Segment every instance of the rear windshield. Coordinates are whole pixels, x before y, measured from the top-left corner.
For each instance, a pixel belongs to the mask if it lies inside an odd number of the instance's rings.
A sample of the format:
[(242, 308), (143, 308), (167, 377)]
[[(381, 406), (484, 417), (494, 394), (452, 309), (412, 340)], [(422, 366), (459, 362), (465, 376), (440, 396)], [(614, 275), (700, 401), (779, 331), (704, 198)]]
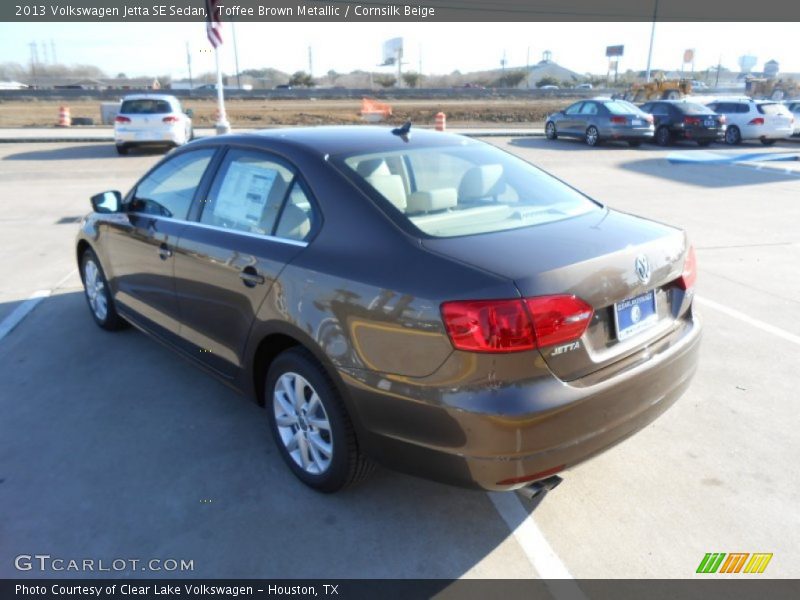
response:
[(709, 114), (713, 114), (713, 111), (709, 107), (694, 103), (681, 103), (676, 105), (684, 114), (701, 115)]
[(120, 109), (120, 114), (163, 114), (173, 112), (170, 103), (164, 100), (154, 99), (136, 99), (134, 100), (125, 100)]
[(765, 103), (761, 104), (758, 104), (757, 107), (759, 113), (767, 115), (788, 115), (789, 113), (788, 109), (784, 105), (775, 103)]
[(605, 102), (604, 105), (611, 113), (616, 115), (635, 114), (639, 114), (641, 111), (636, 106), (622, 102), (613, 101), (611, 102)]
[(514, 229), (556, 221), (601, 209), (598, 205), (546, 173), (516, 157), (487, 144), (476, 142), (466, 142), (461, 146), (410, 149), (399, 151), (353, 155), (338, 160), (362, 182), (386, 200), (386, 208), (399, 214), (423, 233), (435, 237), (453, 237)]

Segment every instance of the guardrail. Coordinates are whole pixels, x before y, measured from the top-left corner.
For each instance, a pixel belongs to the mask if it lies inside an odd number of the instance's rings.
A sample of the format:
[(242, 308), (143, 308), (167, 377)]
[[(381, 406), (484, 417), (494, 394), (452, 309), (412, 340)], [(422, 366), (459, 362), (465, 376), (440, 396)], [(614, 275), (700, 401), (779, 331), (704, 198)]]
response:
[[(226, 98), (267, 100), (310, 99), (359, 99), (368, 97), (391, 100), (416, 99), (493, 99), (501, 98), (514, 99), (577, 98), (586, 98), (598, 95), (610, 95), (613, 91), (600, 89), (590, 90), (563, 89), (555, 90), (500, 88), (479, 89), (475, 88), (425, 88), (421, 89), (409, 88), (376, 89), (362, 88), (300, 88), (288, 90), (243, 90), (225, 89)], [(129, 94), (144, 93), (159, 93), (170, 94), (182, 99), (216, 99), (216, 91), (212, 89), (196, 90), (165, 89), (161, 90), (133, 89), (113, 89), (101, 90), (79, 89), (25, 89), (21, 90), (0, 90), (0, 100), (24, 100), (29, 99), (52, 100), (96, 99), (101, 101), (114, 100)]]

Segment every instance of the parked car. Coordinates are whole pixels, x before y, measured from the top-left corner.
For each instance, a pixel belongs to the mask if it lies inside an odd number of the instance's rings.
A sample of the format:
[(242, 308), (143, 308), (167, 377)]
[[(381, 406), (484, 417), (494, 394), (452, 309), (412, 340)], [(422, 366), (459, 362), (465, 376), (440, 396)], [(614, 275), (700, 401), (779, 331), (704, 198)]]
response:
[(685, 101), (651, 101), (640, 106), (642, 110), (653, 115), (655, 128), (654, 141), (661, 146), (667, 146), (676, 140), (684, 140), (695, 141), (700, 146), (704, 147), (709, 146), (712, 142), (724, 139), (726, 128), (726, 116), (718, 115), (711, 109), (701, 104)]
[(784, 102), (788, 109), (792, 114), (794, 119), (793, 128), (793, 135), (796, 136), (800, 135), (800, 99), (796, 99), (794, 100), (789, 100)]
[(116, 149), (119, 154), (126, 154), (131, 147), (149, 145), (174, 147), (183, 145), (193, 138), (192, 119), (183, 110), (177, 98), (171, 95), (157, 94), (135, 94), (124, 97), (114, 123), (114, 134)]
[(538, 88), (541, 90), (558, 90), (561, 88), (557, 85), (544, 85)]
[(575, 89), (586, 90), (592, 90), (594, 86), (590, 83), (582, 83), (577, 85)]
[(684, 393), (696, 369), (701, 327), (692, 307), (696, 270), (695, 254), (682, 230), (607, 208), (530, 164), (487, 143), (449, 134), (363, 126), (285, 129), (205, 138), (172, 152), (144, 175), (124, 197), (115, 191), (98, 194), (80, 228), (75, 249), (92, 319), (107, 331), (132, 323), (266, 406), (269, 426), (283, 460), (303, 483), (329, 493), (365, 477), (373, 462), (456, 485), (508, 491), (547, 479), (611, 447), (652, 422)]
[(545, 125), (545, 132), (548, 139), (553, 140), (561, 136), (582, 138), (590, 146), (595, 146), (605, 140), (626, 141), (632, 146), (638, 146), (645, 140), (650, 140), (654, 136), (653, 117), (632, 104), (625, 101), (606, 99), (594, 99), (576, 102), (564, 110), (548, 116)]
[(709, 87), (705, 82), (697, 80), (692, 80), (691, 83), (692, 89), (695, 91), (705, 91), (709, 89)]
[(748, 98), (742, 98), (733, 100), (720, 99), (711, 102), (706, 105), (715, 112), (726, 117), (727, 128), (724, 139), (727, 144), (735, 145), (747, 140), (759, 140), (765, 145), (772, 145), (778, 140), (791, 136), (793, 132), (794, 118), (788, 108), (782, 104), (773, 101), (755, 100)]

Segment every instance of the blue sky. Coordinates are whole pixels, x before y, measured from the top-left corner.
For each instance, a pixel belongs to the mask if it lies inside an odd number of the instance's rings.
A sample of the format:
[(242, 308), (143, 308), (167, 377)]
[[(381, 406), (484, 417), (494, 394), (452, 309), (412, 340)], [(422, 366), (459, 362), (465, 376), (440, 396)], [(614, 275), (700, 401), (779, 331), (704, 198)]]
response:
[[(421, 54), (423, 73), (442, 73), (499, 68), (504, 51), (510, 67), (525, 65), (529, 50), (532, 63), (540, 60), (543, 50), (551, 50), (555, 61), (577, 72), (606, 72), (605, 46), (624, 43), (626, 50), (619, 69), (645, 69), (651, 24), (647, 23), (241, 23), (236, 26), (240, 68), (274, 67), (289, 72), (308, 68), (308, 45), (313, 48), (315, 76), (333, 69), (343, 73), (357, 69), (374, 69), (381, 58), (381, 43), (390, 37), (403, 36), (408, 69), (417, 70)], [(186, 41), (190, 42), (194, 73), (214, 70), (203, 23), (0, 23), (0, 60), (29, 64), (30, 42), (55, 42), (59, 61), (68, 64), (95, 64), (112, 75), (170, 74), (178, 78), (187, 76)], [(782, 71), (800, 72), (800, 55), (797, 51), (797, 23), (658, 23), (656, 33), (653, 67), (679, 68), (684, 48), (696, 48), (696, 68), (705, 69), (720, 59), (727, 68), (738, 69), (736, 61), (743, 54), (757, 55), (760, 65), (771, 58), (780, 61)], [(221, 57), (225, 72), (234, 72), (234, 59), (230, 23), (224, 25), (226, 40)], [(38, 59), (45, 57), (40, 46)]]

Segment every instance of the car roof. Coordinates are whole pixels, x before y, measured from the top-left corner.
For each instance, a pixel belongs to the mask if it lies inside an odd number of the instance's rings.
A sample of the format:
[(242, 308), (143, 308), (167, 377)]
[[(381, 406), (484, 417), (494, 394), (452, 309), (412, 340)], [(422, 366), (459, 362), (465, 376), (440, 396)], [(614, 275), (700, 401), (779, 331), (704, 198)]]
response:
[(236, 142), (257, 145), (261, 142), (274, 142), (278, 145), (289, 145), (315, 154), (328, 155), (353, 154), (390, 151), (415, 148), (475, 145), (480, 143), (468, 137), (412, 127), (407, 142), (397, 135), (392, 134), (393, 127), (369, 126), (326, 126), (267, 129), (239, 134), (232, 134), (204, 139), (224, 143)]

